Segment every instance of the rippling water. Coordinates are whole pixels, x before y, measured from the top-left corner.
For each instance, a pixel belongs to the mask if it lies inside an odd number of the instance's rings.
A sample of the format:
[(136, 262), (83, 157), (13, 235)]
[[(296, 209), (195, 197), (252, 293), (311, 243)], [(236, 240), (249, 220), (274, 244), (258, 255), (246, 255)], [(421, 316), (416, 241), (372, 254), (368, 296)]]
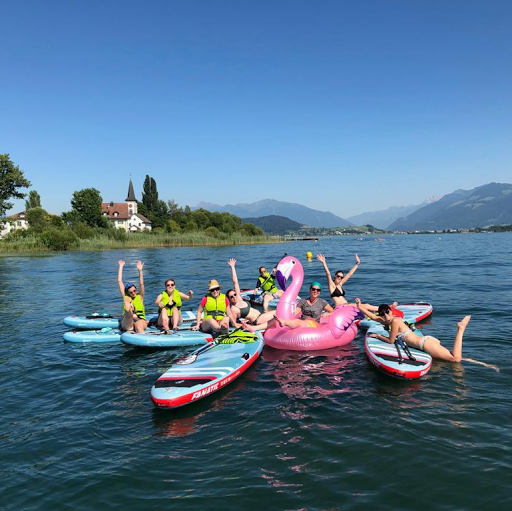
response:
[[(0, 403), (1, 419), (0, 509), (158, 509), (174, 505), (178, 509), (262, 509), (357, 509), (370, 506), (380, 509), (509, 509), (512, 504), (511, 349), (512, 299), (512, 234), (488, 234), (386, 237), (385, 241), (347, 237), (278, 245), (138, 250), (74, 253), (45, 257), (0, 257), (1, 299)], [(125, 280), (136, 280), (135, 260), (145, 261), (146, 306), (152, 303), (167, 277), (175, 277), (180, 290), (195, 289), (194, 309), (209, 278), (218, 278), (226, 289), (229, 283), (228, 257), (235, 257), (242, 287), (254, 287), (259, 265), (271, 266), (286, 252), (303, 260), (306, 284), (313, 279), (327, 284), (320, 262), (305, 263), (306, 251), (325, 253), (331, 270), (351, 268), (357, 251), (363, 263), (345, 287), (349, 301), (357, 296), (372, 303), (423, 300), (434, 303), (434, 315), (421, 327), (451, 348), (456, 322), (466, 314), (473, 315), (464, 339), (464, 356), (499, 365), (500, 372), (469, 363), (453, 364), (437, 362), (422, 381), (400, 382), (377, 372), (365, 358), (362, 334), (348, 347), (313, 353), (281, 352), (266, 348), (256, 365), (236, 382), (214, 396), (175, 412), (155, 409), (150, 400), (150, 387), (181, 351), (135, 351), (118, 344), (80, 346), (62, 342), (64, 315), (97, 311), (119, 312), (117, 259), (126, 259)]]

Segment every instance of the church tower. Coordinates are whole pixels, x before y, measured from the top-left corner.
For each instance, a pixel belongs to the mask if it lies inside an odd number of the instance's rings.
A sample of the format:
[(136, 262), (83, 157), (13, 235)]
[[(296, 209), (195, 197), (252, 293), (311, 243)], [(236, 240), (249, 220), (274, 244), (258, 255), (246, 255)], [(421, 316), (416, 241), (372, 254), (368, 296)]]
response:
[(137, 213), (137, 201), (135, 197), (133, 186), (131, 178), (130, 177), (128, 192), (127, 198), (125, 199), (127, 204), (128, 204), (128, 208), (130, 216)]

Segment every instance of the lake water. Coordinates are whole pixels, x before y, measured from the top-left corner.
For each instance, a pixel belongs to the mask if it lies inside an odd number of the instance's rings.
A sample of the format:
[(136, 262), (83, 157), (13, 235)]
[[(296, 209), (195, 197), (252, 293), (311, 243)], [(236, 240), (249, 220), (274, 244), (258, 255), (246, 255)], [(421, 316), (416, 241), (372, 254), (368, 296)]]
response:
[[(340, 237), (275, 245), (198, 248), (140, 249), (66, 254), (44, 257), (0, 257), (1, 297), (0, 405), (1, 417), (0, 509), (74, 510), (121, 509), (267, 509), (509, 509), (512, 504), (512, 361), (511, 350), (512, 298), (512, 234), (490, 234), (390, 236), (380, 243), (372, 238)], [(313, 279), (327, 285), (320, 262), (305, 262), (306, 251), (325, 253), (331, 270), (352, 268), (356, 251), (361, 256), (362, 265), (345, 287), (348, 300), (359, 297), (372, 303), (424, 300), (434, 303), (434, 315), (420, 327), (451, 348), (457, 322), (466, 314), (473, 315), (464, 338), (463, 356), (499, 365), (500, 372), (469, 363), (455, 364), (436, 362), (426, 378), (411, 382), (397, 381), (377, 372), (366, 359), (361, 333), (348, 347), (313, 353), (281, 352), (266, 348), (254, 368), (220, 393), (176, 412), (155, 409), (150, 399), (151, 385), (181, 351), (140, 352), (117, 344), (84, 346), (64, 343), (62, 318), (73, 313), (120, 312), (117, 284), (117, 259), (126, 259), (125, 280), (136, 281), (135, 260), (145, 261), (146, 306), (149, 310), (166, 277), (175, 277), (180, 290), (195, 290), (194, 309), (212, 277), (230, 288), (228, 258), (236, 256), (241, 287), (254, 287), (260, 264), (271, 268), (285, 252), (300, 258), (305, 268), (305, 287)]]

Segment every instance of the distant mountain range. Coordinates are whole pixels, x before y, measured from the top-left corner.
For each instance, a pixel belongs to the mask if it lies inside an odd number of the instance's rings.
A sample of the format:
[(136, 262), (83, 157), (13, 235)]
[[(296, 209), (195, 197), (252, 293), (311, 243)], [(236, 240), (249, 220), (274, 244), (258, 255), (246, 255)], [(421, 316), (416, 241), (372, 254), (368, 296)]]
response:
[(273, 215), (285, 217), (301, 224), (313, 227), (345, 227), (353, 225), (350, 222), (329, 212), (318, 211), (299, 204), (279, 201), (270, 199), (266, 199), (250, 204), (244, 204), (240, 203), (235, 205), (230, 204), (223, 206), (216, 204), (205, 202), (200, 202), (195, 209), (202, 208), (214, 212), (227, 212), (243, 218), (252, 218)]
[(439, 196), (433, 196), (422, 203), (417, 205), (401, 206), (397, 206), (378, 211), (364, 213), (347, 218), (346, 220), (355, 225), (371, 225), (380, 229), (386, 229), (394, 222), (400, 218), (410, 215), (426, 205), (439, 200)]
[(268, 216), (248, 218), (242, 218), (242, 223), (251, 223), (261, 228), (266, 234), (279, 235), (283, 235), (289, 233), (290, 231), (295, 232), (299, 230), (304, 225), (282, 216), (272, 215)]
[(398, 219), (389, 226), (387, 230), (400, 231), (458, 229), (512, 224), (512, 184), (491, 183), (469, 190), (458, 190), (444, 196), (436, 202), (427, 205), (402, 218)]

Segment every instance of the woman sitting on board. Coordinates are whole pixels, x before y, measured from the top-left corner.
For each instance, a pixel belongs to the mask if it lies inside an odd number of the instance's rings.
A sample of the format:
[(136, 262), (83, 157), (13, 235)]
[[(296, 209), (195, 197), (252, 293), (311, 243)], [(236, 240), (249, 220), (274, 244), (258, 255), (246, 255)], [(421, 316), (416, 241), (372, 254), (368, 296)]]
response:
[(292, 329), (301, 327), (310, 328), (314, 328), (318, 327), (321, 318), (324, 312), (332, 313), (333, 309), (326, 300), (320, 298), (321, 286), (319, 282), (313, 282), (310, 287), (310, 293), (308, 299), (301, 299), (297, 305), (295, 315), (301, 314), (301, 318), (296, 318), (287, 320), (276, 317), (269, 322), (261, 323), (253, 326), (244, 324), (244, 328), (251, 332), (258, 330), (265, 330), (275, 324), (274, 321), (276, 321), (282, 326), (286, 326)]
[(275, 276), (275, 267), (272, 272), (273, 273), (268, 273), (265, 267), (263, 266), (259, 268), (260, 274), (257, 281), (256, 286), (253, 292), (256, 296), (258, 294), (258, 290), (261, 289), (261, 293), (263, 293), (263, 308), (264, 312), (268, 312), (268, 306), (270, 302), (273, 298), (277, 298), (281, 297), (284, 291), (278, 289), (275, 284), (274, 280)]
[(237, 260), (232, 258), (227, 262), (231, 269), (232, 278), (234, 289), (230, 289), (225, 293), (228, 299), (234, 316), (236, 320), (243, 320), (252, 324), (267, 322), (274, 317), (276, 311), (271, 311), (262, 313), (256, 309), (252, 308), (250, 304), (241, 298), (241, 292), (235, 267)]
[(137, 260), (136, 265), (139, 275), (139, 293), (134, 283), (123, 283), (123, 268), (125, 264), (125, 260), (119, 260), (118, 281), (119, 289), (123, 299), (123, 315), (120, 326), (122, 330), (129, 331), (135, 330), (138, 334), (142, 332), (147, 328), (148, 321), (146, 321), (145, 310), (143, 301), (144, 297), (143, 263)]
[[(441, 344), (439, 340), (432, 336), (417, 336), (401, 318), (394, 316), (389, 305), (383, 304), (378, 307), (378, 315), (367, 309), (361, 302), (359, 298), (356, 298), (356, 305), (362, 312), (373, 320), (385, 326), (389, 326), (389, 337), (378, 334), (368, 334), (372, 337), (377, 338), (385, 342), (392, 344), (396, 341), (402, 341), (411, 347), (426, 352), (434, 358), (451, 362), (460, 362), (462, 360), (462, 343), (465, 330), (471, 318), (470, 314), (466, 316), (457, 324), (457, 331), (451, 352)], [(463, 359), (469, 361), (476, 362), (470, 359)]]
[[(236, 323), (236, 320), (231, 309), (230, 303), (225, 294), (220, 293), (220, 286), (217, 280), (213, 279), (209, 281), (207, 294), (201, 301), (197, 311), (197, 323), (191, 329), (196, 330), (200, 328), (203, 332), (212, 333), (228, 333), (230, 321), (236, 327), (241, 327), (242, 325)], [(204, 319), (201, 321), (203, 310), (204, 312)]]
[(169, 320), (172, 319), (172, 330), (177, 330), (178, 326), (182, 324), (183, 320), (181, 314), (182, 300), (192, 300), (193, 296), (193, 291), (189, 290), (187, 295), (176, 288), (174, 279), (170, 278), (165, 281), (165, 290), (159, 294), (154, 303), (160, 308), (157, 324), (158, 326), (163, 328), (166, 333), (170, 331), (170, 327)]

